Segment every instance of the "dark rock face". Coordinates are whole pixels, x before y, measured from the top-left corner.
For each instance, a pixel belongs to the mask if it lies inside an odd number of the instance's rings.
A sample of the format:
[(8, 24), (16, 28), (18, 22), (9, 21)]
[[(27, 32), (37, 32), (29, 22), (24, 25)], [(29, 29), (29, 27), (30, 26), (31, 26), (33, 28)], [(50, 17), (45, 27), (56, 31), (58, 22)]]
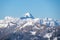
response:
[[(44, 38), (43, 36), (39, 36), (40, 32), (39, 34), (39, 30), (36, 34), (37, 35), (32, 35), (28, 30), (27, 32), (21, 31), (17, 30), (19, 31), (14, 32), (16, 33), (11, 32), (11, 33), (5, 35), (4, 33), (5, 36), (1, 35), (4, 37), (0, 38), (0, 40), (48, 40), (48, 38)], [(54, 32), (51, 38), (49, 39), (52, 40), (56, 37), (57, 37), (57, 40), (60, 40), (59, 36), (60, 38), (60, 29), (57, 30), (59, 31)], [(3, 30), (3, 29), (2, 28), (2, 30)], [(43, 33), (44, 33), (44, 32), (43, 31)], [(49, 32), (48, 31), (48, 33), (49, 33)]]
[(26, 33), (22, 34), (24, 33), (21, 34), (17, 32), (18, 33), (12, 33), (6, 36), (4, 36), (6, 37), (0, 40), (46, 40), (48, 39), (35, 35), (30, 35), (30, 33)]

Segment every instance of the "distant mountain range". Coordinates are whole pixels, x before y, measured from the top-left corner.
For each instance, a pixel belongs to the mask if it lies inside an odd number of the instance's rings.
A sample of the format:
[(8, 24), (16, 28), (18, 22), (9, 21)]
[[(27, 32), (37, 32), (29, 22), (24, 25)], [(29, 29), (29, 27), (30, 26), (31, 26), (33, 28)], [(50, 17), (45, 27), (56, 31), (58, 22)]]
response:
[(3, 27), (7, 27), (8, 23), (13, 23), (11, 25), (15, 23), (18, 24), (18, 20), (20, 22), (28, 22), (26, 23), (31, 22), (35, 23), (35, 22), (40, 24), (40, 25), (53, 26), (60, 26), (60, 21), (50, 18), (36, 18), (31, 15), (33, 14), (27, 13), (22, 17), (18, 18), (10, 17), (11, 16), (7, 16), (2, 20), (0, 20), (0, 27), (5, 26)]
[[(60, 21), (55, 19), (49, 18), (36, 18), (33, 16), (31, 15), (33, 14), (27, 13), (22, 17), (18, 18), (10, 17), (12, 16), (7, 16), (2, 20), (0, 20), (0, 40), (55, 40), (57, 36), (58, 39), (59, 36), (57, 35), (60, 35), (60, 30), (59, 32), (60, 28)], [(54, 37), (54, 38), (53, 39), (53, 37)]]

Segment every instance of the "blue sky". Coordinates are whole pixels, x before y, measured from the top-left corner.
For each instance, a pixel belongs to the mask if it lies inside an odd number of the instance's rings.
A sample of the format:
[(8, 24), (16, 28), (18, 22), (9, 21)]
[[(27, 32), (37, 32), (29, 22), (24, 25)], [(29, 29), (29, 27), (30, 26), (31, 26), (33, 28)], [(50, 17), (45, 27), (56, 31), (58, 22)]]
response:
[(6, 16), (20, 17), (22, 16), (27, 12), (31, 13), (34, 17), (45, 18), (43, 17), (48, 17), (56, 19), (60, 19), (60, 0), (0, 0), (0, 19), (2, 19)]

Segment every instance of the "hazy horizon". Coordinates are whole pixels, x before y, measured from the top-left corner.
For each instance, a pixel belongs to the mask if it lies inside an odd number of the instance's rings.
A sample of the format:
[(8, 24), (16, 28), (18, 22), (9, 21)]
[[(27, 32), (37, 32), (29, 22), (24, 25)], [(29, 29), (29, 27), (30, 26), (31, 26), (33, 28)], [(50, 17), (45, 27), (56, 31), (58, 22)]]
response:
[(25, 13), (29, 12), (30, 13), (35, 17), (42, 18), (46, 17), (56, 19), (60, 19), (60, 0), (0, 0), (0, 19), (2, 19), (6, 16), (20, 17), (22, 17)]

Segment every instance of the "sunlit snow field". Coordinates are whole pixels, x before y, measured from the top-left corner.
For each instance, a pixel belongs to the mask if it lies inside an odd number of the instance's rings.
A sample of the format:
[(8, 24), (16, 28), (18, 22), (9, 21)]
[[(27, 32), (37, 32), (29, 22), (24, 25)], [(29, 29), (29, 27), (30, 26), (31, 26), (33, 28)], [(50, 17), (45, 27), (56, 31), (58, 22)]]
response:
[(31, 15), (33, 14), (27, 13), (22, 17), (18, 18), (10, 17), (12, 16), (7, 16), (2, 20), (0, 20), (0, 40), (60, 40), (60, 21), (55, 19), (49, 18), (36, 18), (33, 16)]

